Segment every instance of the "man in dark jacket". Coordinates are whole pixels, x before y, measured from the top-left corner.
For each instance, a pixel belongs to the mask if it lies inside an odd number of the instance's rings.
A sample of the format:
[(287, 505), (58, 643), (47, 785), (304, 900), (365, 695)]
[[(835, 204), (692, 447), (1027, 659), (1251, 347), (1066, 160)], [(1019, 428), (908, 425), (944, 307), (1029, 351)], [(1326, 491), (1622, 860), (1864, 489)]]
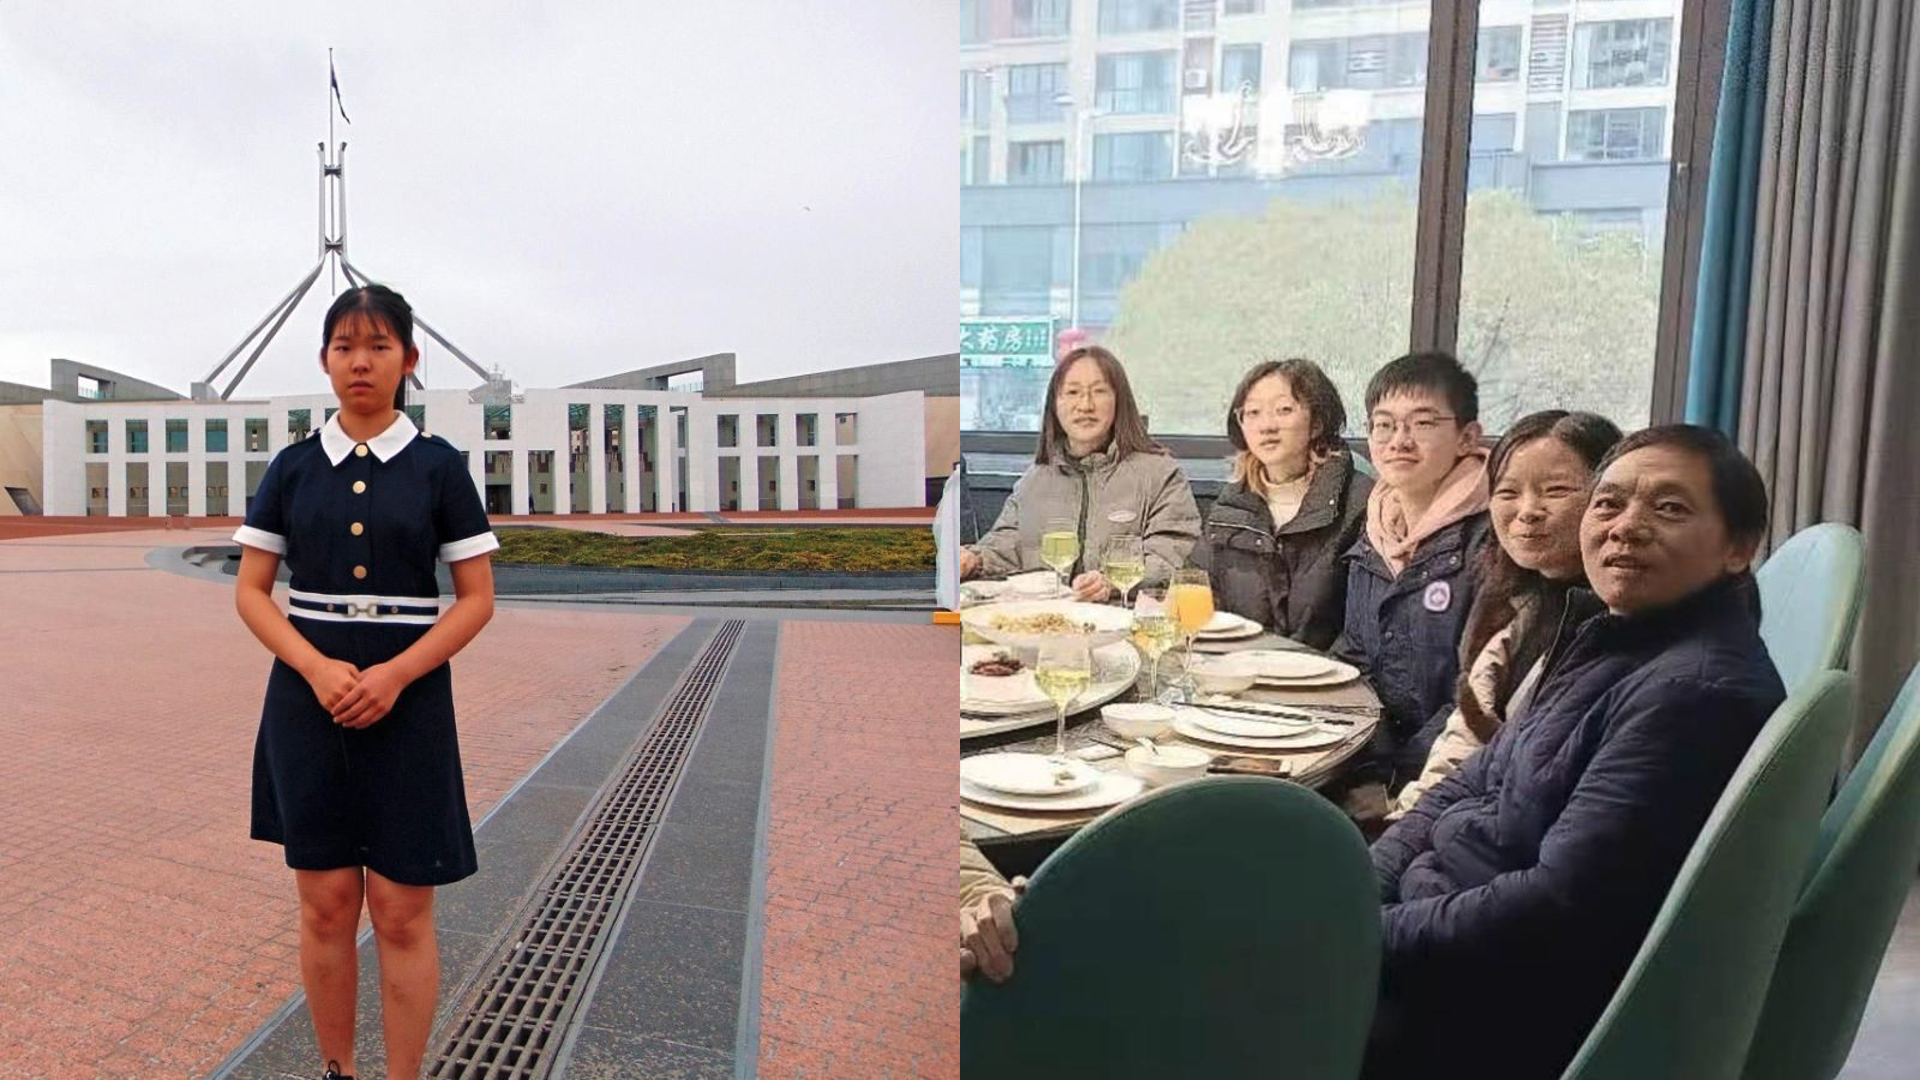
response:
[(1476, 381), (1453, 357), (1439, 353), (1418, 353), (1393, 360), (1374, 375), (1365, 394), (1370, 452), (1380, 478), (1369, 495), (1364, 534), (1345, 554), (1348, 575), (1344, 629), (1332, 652), (1365, 671), (1382, 702), (1383, 719), (1368, 763), (1352, 775), (1354, 784), (1383, 784), (1388, 795), (1416, 776), (1454, 703), (1460, 638), (1475, 594), (1479, 549), (1493, 541), (1488, 513), (1487, 451), (1480, 445)]
[(1747, 569), (1766, 523), (1766, 494), (1757, 472), (1717, 431), (1676, 425), (1643, 431), (1623, 441), (1602, 464), (1582, 527), (1582, 556), (1592, 589), (1571, 603), (1530, 704), (1456, 774), (1437, 785), (1372, 848), (1383, 900), (1383, 996), (1366, 1075), (1531, 1079), (1559, 1076), (1611, 998), (1705, 821), (1760, 729), (1786, 695), (1758, 634), (1758, 596)]

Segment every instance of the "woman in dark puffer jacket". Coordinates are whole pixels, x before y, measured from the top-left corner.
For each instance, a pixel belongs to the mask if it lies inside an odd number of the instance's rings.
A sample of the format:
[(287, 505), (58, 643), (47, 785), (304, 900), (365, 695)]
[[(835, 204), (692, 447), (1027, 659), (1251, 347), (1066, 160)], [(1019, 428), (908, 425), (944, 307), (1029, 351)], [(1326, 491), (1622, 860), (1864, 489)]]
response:
[(1611, 998), (1723, 788), (1785, 692), (1758, 634), (1758, 597), (1748, 568), (1767, 523), (1765, 487), (1752, 465), (1716, 430), (1675, 424), (1626, 437), (1602, 462), (1581, 527), (1582, 560), (1592, 591), (1576, 590), (1524, 719), (1502, 726), (1489, 745), (1431, 790), (1372, 847), (1383, 900), (1383, 994), (1365, 1075), (1534, 1079), (1559, 1076)]
[(1209, 569), (1216, 607), (1249, 618), (1278, 634), (1324, 651), (1334, 642), (1344, 622), (1347, 569), (1339, 556), (1354, 544), (1363, 529), (1371, 479), (1358, 471), (1342, 437), (1346, 414), (1337, 390), (1321, 369), (1309, 360), (1262, 362), (1247, 373), (1236, 390), (1227, 418), (1227, 432), (1236, 452), (1231, 483), (1222, 490), (1208, 518), (1199, 555)]

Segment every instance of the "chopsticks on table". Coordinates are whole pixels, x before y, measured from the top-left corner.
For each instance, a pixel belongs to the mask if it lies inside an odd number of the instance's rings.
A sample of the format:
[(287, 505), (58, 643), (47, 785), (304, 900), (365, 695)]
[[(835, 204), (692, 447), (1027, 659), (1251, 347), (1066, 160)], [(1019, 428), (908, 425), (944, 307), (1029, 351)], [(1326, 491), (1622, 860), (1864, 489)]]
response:
[(1200, 703), (1191, 707), (1222, 714), (1281, 722), (1289, 720), (1322, 724), (1332, 727), (1352, 727), (1356, 721), (1343, 716), (1321, 714), (1318, 709), (1305, 709), (1289, 706), (1253, 707), (1254, 703), (1244, 703), (1240, 705), (1227, 705)]

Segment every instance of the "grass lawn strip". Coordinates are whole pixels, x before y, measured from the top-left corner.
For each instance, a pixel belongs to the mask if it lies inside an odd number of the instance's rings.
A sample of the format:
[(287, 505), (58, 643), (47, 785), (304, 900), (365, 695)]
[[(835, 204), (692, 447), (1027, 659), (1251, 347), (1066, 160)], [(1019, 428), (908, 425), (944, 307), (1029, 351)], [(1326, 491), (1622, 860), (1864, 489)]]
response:
[(925, 527), (814, 528), (775, 532), (758, 529), (705, 529), (688, 536), (630, 537), (563, 529), (513, 527), (500, 530), (501, 549), (494, 559), (503, 564), (608, 568), (768, 571), (920, 571), (934, 568), (935, 548), (932, 531)]

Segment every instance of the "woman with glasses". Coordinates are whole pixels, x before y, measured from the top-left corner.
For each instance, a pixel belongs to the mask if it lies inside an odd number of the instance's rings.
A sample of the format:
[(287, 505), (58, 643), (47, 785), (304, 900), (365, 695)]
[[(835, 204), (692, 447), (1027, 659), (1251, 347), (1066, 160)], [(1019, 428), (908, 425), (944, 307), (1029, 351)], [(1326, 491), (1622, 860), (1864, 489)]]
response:
[(1101, 558), (1113, 537), (1140, 536), (1145, 562), (1142, 585), (1164, 584), (1186, 560), (1198, 537), (1199, 516), (1189, 483), (1171, 456), (1149, 437), (1120, 361), (1105, 348), (1086, 344), (1067, 352), (1053, 372), (1035, 460), (1017, 483), (993, 528), (960, 557), (961, 578), (1003, 576), (1042, 567), (1042, 536), (1072, 535), (1072, 557), (1057, 567), (1079, 600), (1103, 601), (1119, 594), (1101, 571)]
[(1204, 552), (1217, 608), (1254, 620), (1277, 633), (1323, 651), (1332, 644), (1344, 624), (1347, 571), (1339, 558), (1361, 537), (1372, 480), (1357, 470), (1342, 438), (1346, 414), (1336, 386), (1317, 365), (1306, 359), (1258, 363), (1240, 381), (1227, 416), (1227, 433), (1235, 451), (1232, 478), (1215, 503), (1206, 523)]

